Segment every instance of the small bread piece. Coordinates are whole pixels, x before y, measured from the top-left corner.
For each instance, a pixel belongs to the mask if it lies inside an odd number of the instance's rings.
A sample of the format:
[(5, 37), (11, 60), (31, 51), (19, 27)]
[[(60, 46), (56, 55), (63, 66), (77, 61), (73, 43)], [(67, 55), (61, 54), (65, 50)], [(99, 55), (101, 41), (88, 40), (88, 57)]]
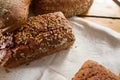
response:
[(3, 32), (6, 31), (12, 31), (19, 27), (27, 20), (29, 9), (29, 7), (31, 0), (0, 0), (0, 30), (1, 28)]
[(52, 13), (41, 15), (34, 17), (30, 17), (24, 25), (19, 29), (13, 32), (4, 34), (5, 35), (0, 36), (0, 63), (1, 67), (3, 67), (10, 68), (19, 66), (19, 65), (28, 63), (32, 61), (43, 57), (54, 53), (55, 52), (68, 48), (73, 44), (75, 39), (73, 34), (72, 31), (71, 26), (70, 26), (68, 21), (61, 12), (54, 12), (56, 13)]
[(87, 11), (90, 7), (93, 2), (93, 0), (33, 0), (32, 5), (32, 10), (36, 15), (48, 13), (53, 12), (59, 11), (63, 12), (66, 17), (71, 17), (72, 16), (79, 15)]
[(89, 60), (85, 62), (82, 67), (76, 74), (74, 78), (71, 80), (120, 80), (118, 76), (117, 76), (113, 73), (101, 65), (94, 61), (90, 60)]

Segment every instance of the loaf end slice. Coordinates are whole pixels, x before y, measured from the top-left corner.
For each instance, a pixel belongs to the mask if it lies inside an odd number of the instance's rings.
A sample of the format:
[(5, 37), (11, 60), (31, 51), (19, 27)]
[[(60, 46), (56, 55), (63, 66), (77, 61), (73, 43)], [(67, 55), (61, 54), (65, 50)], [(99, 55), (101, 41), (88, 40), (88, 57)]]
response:
[(54, 12), (56, 13), (52, 13), (41, 15), (34, 17), (29, 18), (27, 21), (22, 27), (15, 31), (11, 33), (7, 33), (1, 36), (0, 41), (0, 60), (1, 60), (0, 63), (1, 67), (11, 68), (16, 67), (20, 65), (28, 63), (34, 60), (39, 59), (45, 56), (50, 55), (54, 53), (68, 48), (74, 43), (75, 39), (75, 38), (72, 32), (71, 26), (70, 26), (68, 21), (61, 12)]
[(94, 61), (90, 60), (89, 60), (85, 62), (82, 67), (76, 74), (75, 77), (71, 80), (120, 80), (118, 77), (119, 76), (117, 76), (113, 73), (101, 65)]

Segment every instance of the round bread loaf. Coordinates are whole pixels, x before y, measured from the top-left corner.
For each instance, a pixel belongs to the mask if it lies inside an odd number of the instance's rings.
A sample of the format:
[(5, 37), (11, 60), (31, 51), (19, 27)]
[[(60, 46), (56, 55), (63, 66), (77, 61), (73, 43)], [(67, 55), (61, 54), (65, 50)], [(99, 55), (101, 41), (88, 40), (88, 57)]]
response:
[(5, 31), (11, 31), (17, 28), (23, 23), (25, 22), (28, 16), (29, 5), (30, 5), (31, 0), (0, 0), (0, 30)]
[(32, 10), (34, 14), (38, 15), (39, 14), (43, 14), (53, 12), (59, 11), (63, 12), (66, 17), (71, 17), (72, 16), (79, 15), (87, 11), (90, 7), (93, 2), (93, 0), (33, 0), (32, 5)]

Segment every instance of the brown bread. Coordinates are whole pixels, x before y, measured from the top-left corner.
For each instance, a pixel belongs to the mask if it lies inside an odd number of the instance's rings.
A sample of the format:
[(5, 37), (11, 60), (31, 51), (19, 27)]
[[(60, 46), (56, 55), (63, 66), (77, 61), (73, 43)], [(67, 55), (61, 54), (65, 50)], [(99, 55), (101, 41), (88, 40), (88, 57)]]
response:
[(33, 12), (37, 15), (39, 14), (43, 14), (53, 12), (59, 11), (63, 12), (66, 17), (71, 17), (72, 16), (79, 15), (87, 11), (90, 7), (93, 2), (93, 0), (33, 0), (32, 4), (32, 8)]
[(89, 60), (85, 62), (82, 67), (76, 74), (75, 77), (71, 80), (120, 80), (118, 77), (119, 76), (117, 76), (113, 73), (101, 65), (94, 61), (90, 60)]
[(52, 13), (41, 15), (34, 17), (29, 18), (25, 24), (19, 29), (11, 33), (7, 33), (1, 36), (0, 37), (0, 63), (1, 67), (3, 67), (10, 68), (19, 66), (19, 65), (28, 63), (32, 61), (43, 57), (54, 53), (55, 52), (62, 50), (63, 50), (70, 47), (74, 42), (74, 36), (72, 32), (71, 26), (70, 26), (68, 21), (61, 12), (54, 12), (56, 13)]
[(29, 11), (29, 7), (31, 0), (0, 0), (0, 29), (4, 32), (8, 31), (12, 31), (21, 26), (26, 20), (28, 16), (28, 11), (29, 13), (28, 9)]

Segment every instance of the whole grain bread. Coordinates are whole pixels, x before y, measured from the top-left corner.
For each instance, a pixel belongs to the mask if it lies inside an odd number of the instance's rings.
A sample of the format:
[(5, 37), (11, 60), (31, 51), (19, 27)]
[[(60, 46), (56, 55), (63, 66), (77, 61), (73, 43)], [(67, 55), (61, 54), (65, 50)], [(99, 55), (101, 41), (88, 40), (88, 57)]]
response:
[(34, 17), (30, 17), (24, 25), (22, 25), (22, 27), (15, 31), (10, 33), (2, 34), (1, 33), (0, 40), (0, 66), (2, 67), (11, 68), (16, 67), (22, 64), (26, 64), (34, 60), (39, 59), (43, 57), (54, 53), (55, 52), (68, 48), (73, 44), (75, 40), (74, 36), (72, 32), (71, 26), (70, 26), (68, 21), (61, 12), (54, 12), (56, 13), (52, 13), (41, 15)]
[(36, 15), (48, 13), (53, 12), (59, 11), (63, 12), (66, 17), (71, 17), (72, 16), (79, 15), (87, 11), (90, 7), (93, 2), (93, 0), (33, 0), (32, 3), (32, 10)]
[(94, 61), (90, 60), (89, 60), (85, 62), (82, 67), (76, 74), (74, 78), (71, 80), (120, 80), (118, 76), (117, 76), (113, 73), (101, 65)]
[(0, 29), (4, 32), (8, 31), (12, 31), (19, 27), (27, 20), (29, 9), (29, 7), (31, 0), (0, 0)]

